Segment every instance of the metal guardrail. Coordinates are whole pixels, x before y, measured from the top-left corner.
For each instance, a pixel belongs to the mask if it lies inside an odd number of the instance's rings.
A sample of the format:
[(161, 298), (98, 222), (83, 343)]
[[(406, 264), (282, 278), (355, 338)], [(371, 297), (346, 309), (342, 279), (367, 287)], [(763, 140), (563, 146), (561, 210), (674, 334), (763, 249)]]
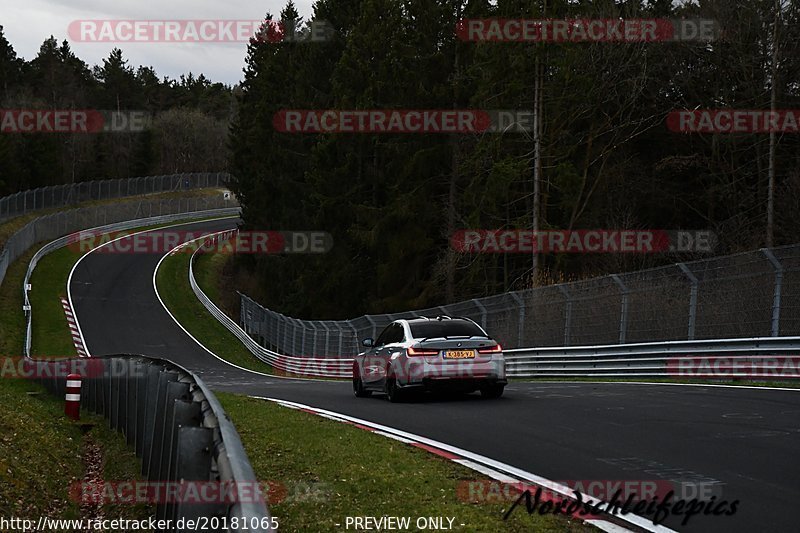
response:
[(239, 208), (235, 207), (185, 213), (179, 213), (124, 221), (93, 228), (71, 228), (75, 233), (61, 237), (47, 244), (35, 253), (30, 262), (23, 282), (24, 304), (23, 310), (26, 315), (26, 333), (24, 351), (26, 357), (31, 357), (32, 321), (32, 308), (29, 297), (29, 292), (32, 288), (30, 281), (33, 272), (41, 258), (58, 249), (65, 247), (79, 236), (78, 232), (87, 231), (98, 233), (103, 233), (126, 230), (147, 225), (155, 225), (180, 220), (189, 220), (215, 216), (235, 215), (239, 213)]
[[(306, 377), (343, 378), (351, 378), (353, 358), (319, 358), (287, 356), (264, 348), (253, 339), (234, 321), (215, 305), (213, 301), (203, 292), (196, 280), (193, 269), (196, 255), (204, 250), (204, 246), (234, 238), (239, 230), (230, 230), (217, 233), (204, 237), (204, 243), (195, 250), (190, 258), (189, 271), (189, 283), (195, 295), (208, 311), (227, 329), (242, 342), (245, 347), (258, 359), (278, 370), (287, 374)], [(183, 245), (188, 246), (192, 241)]]
[(800, 377), (800, 337), (764, 337), (760, 338), (704, 340), (570, 347), (522, 348), (505, 351), (508, 377), (527, 378), (566, 378), (573, 377), (596, 378), (657, 377), (667, 378), (766, 379), (777, 381)]
[(67, 376), (74, 373), (82, 376), (81, 398), (84, 409), (108, 418), (110, 427), (121, 432), (142, 462), (142, 473), (155, 490), (146, 493), (167, 497), (156, 504), (156, 520), (173, 520), (173, 531), (194, 530), (189, 527), (175, 529), (176, 524), (205, 517), (215, 530), (213, 518), (223, 518), (228, 531), (264, 532), (277, 530), (264, 500), (264, 495), (236, 431), (215, 396), (195, 374), (172, 362), (141, 356), (110, 357), (53, 361), (26, 359), (26, 373), (44, 385), (46, 389), (60, 397), (64, 396)]

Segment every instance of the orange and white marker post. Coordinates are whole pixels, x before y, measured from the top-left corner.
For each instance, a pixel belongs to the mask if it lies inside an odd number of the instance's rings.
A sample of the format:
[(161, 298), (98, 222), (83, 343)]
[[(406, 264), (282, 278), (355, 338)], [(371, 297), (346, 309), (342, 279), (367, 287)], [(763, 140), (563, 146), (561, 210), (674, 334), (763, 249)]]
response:
[(65, 415), (72, 420), (80, 420), (80, 394), (82, 381), (82, 377), (78, 374), (68, 374), (65, 389)]

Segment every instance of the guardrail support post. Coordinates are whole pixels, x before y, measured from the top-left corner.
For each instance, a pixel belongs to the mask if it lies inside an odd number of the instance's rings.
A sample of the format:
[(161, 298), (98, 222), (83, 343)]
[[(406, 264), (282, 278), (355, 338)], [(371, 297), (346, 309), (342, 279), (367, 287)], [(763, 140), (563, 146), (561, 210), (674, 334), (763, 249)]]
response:
[(140, 367), (136, 360), (131, 359), (127, 361), (126, 376), (126, 403), (125, 416), (123, 422), (123, 427), (127, 445), (135, 445), (136, 428), (137, 424), (138, 398), (138, 386)]
[(147, 413), (147, 419), (145, 431), (152, 436), (145, 441), (146, 461), (143, 455), (143, 474), (146, 474), (148, 480), (153, 481), (157, 480), (158, 470), (160, 466), (163, 436), (164, 423), (158, 423), (159, 415), (163, 413), (167, 404), (167, 388), (170, 383), (178, 380), (178, 374), (174, 372), (166, 371), (160, 373), (157, 385), (156, 393), (155, 408)]
[[(137, 436), (135, 449), (138, 456), (141, 457), (143, 468), (149, 456), (149, 441), (152, 437), (152, 415), (155, 411), (155, 407), (159, 377), (161, 370), (159, 367), (148, 364), (145, 371), (145, 377), (140, 381), (139, 388), (144, 388), (144, 392), (140, 392), (141, 407), (137, 414)], [(142, 473), (146, 473), (144, 467)]]
[(761, 250), (770, 262), (775, 271), (775, 281), (773, 297), (771, 324), (771, 336), (775, 337), (779, 336), (779, 331), (781, 304), (781, 294), (782, 290), (784, 269), (780, 261), (776, 258), (771, 250), (766, 248)]
[(690, 302), (687, 339), (690, 340), (694, 340), (695, 336), (696, 317), (698, 294), (698, 279), (684, 263), (677, 263), (678, 266), (689, 280), (691, 284), (690, 297)]
[(628, 318), (628, 300), (629, 290), (617, 274), (613, 274), (611, 277), (621, 290), (621, 295), (622, 299), (621, 304), (619, 334), (619, 344), (625, 344)]
[[(187, 426), (199, 426), (201, 409), (198, 403), (183, 399), (175, 399), (172, 405), (172, 416), (167, 415), (166, 422), (170, 425), (166, 428), (165, 441), (165, 448), (168, 452), (164, 454), (166, 461), (166, 466), (164, 470), (163, 481), (170, 483), (175, 483), (180, 480), (177, 476), (177, 455), (178, 437), (180, 429)], [(176, 502), (167, 501), (157, 508), (157, 517), (162, 519), (171, 518)], [(186, 397), (188, 397), (189, 387), (186, 383)], [(210, 476), (210, 470), (206, 475), (207, 480)], [(182, 383), (174, 383), (178, 385)]]
[(167, 480), (169, 469), (170, 451), (170, 447), (174, 423), (175, 405), (175, 400), (187, 400), (189, 397), (189, 384), (184, 382), (176, 381), (167, 384), (166, 394), (160, 433), (160, 438), (154, 442), (154, 452), (157, 446), (160, 450), (158, 455), (159, 462), (155, 464), (155, 468), (158, 482)]
[[(209, 482), (212, 462), (213, 430), (203, 427), (179, 427), (177, 435), (177, 443), (175, 479), (180, 483), (181, 493), (189, 482)], [(210, 503), (204, 504), (182, 501), (178, 501), (174, 507), (175, 516), (184, 517), (188, 520), (195, 519), (202, 516), (219, 516), (224, 515), (223, 505)]]

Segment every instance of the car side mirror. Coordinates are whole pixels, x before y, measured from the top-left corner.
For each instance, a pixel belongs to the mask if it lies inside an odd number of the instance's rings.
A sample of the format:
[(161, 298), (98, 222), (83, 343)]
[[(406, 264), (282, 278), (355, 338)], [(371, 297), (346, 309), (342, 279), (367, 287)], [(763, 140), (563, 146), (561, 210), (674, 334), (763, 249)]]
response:
[(374, 347), (375, 341), (371, 338), (367, 338), (362, 341), (362, 345), (367, 348), (370, 348)]

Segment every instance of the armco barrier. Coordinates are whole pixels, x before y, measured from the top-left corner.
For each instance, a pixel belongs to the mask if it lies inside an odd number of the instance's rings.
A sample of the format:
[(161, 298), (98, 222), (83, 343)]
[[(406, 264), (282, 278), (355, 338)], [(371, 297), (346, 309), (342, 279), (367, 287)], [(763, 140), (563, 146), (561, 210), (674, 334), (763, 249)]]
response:
[[(128, 220), (89, 229), (85, 227), (72, 227), (68, 230), (73, 232), (88, 231), (104, 233), (129, 229), (149, 225), (155, 225), (180, 220), (188, 220), (216, 216), (235, 215), (239, 213), (239, 207), (200, 211), (184, 212), (134, 220)], [(26, 356), (31, 356), (32, 320), (32, 310), (28, 292), (32, 289), (30, 281), (33, 272), (41, 258), (50, 253), (67, 245), (74, 239), (75, 235), (71, 234), (59, 238), (47, 244), (34, 254), (29, 264), (23, 284), (24, 300), (24, 311), (26, 315), (26, 337), (24, 351)]]
[(800, 377), (800, 337), (765, 337), (761, 338), (662, 342), (596, 346), (529, 348), (505, 350), (507, 376), (520, 378), (675, 378), (771, 380), (778, 381)]
[[(156, 504), (156, 518), (186, 525), (188, 520), (208, 519), (207, 524), (227, 524), (227, 531), (265, 532), (278, 530), (270, 515), (266, 502), (237, 432), (214, 395), (195, 374), (169, 361), (138, 356), (109, 357), (52, 361), (26, 359), (26, 373), (41, 382), (51, 392), (63, 398), (67, 374), (79, 374), (82, 378), (81, 402), (83, 408), (108, 419), (110, 427), (123, 433), (128, 443), (142, 461), (142, 472), (153, 487), (171, 487), (160, 494), (167, 499)], [(72, 494), (81, 497), (107, 494), (100, 486), (99, 491), (81, 487)], [(172, 531), (199, 530), (201, 526), (179, 528)], [(214, 531), (225, 531), (225, 527), (213, 527)]]
[[(197, 254), (203, 251), (202, 245), (194, 251), (190, 260), (189, 271), (189, 282), (192, 289), (199, 300), (213, 316), (235, 336), (239, 339), (254, 356), (278, 370), (293, 375), (307, 377), (342, 378), (352, 378), (353, 358), (329, 358), (291, 357), (274, 352), (262, 347), (211, 301), (199, 286), (195, 278), (193, 270), (194, 262)], [(207, 243), (230, 239), (236, 235), (236, 230), (221, 232), (202, 238)]]

